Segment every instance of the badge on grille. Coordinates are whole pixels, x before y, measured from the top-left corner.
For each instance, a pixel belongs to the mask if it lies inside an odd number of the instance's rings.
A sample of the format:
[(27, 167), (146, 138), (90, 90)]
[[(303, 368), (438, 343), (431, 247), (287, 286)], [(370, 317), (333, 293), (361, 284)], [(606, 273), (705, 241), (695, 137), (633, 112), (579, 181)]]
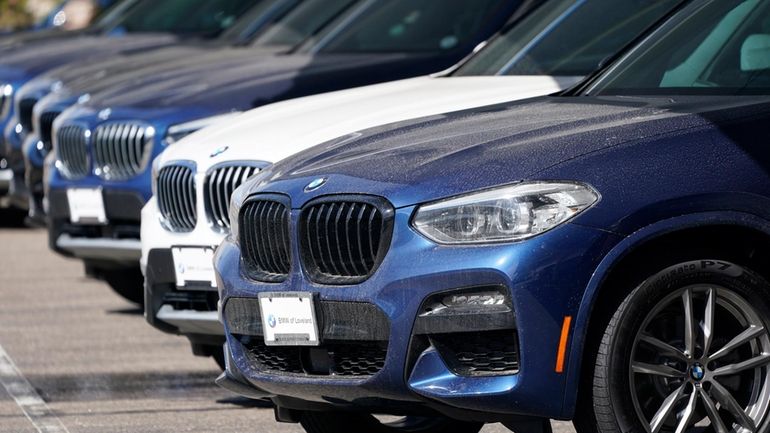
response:
[(320, 188), (327, 182), (327, 178), (318, 178), (309, 183), (304, 189), (304, 192), (311, 192), (316, 190)]
[(224, 146), (220, 147), (210, 154), (210, 158), (214, 158), (222, 154), (228, 150), (229, 148), (229, 146)]

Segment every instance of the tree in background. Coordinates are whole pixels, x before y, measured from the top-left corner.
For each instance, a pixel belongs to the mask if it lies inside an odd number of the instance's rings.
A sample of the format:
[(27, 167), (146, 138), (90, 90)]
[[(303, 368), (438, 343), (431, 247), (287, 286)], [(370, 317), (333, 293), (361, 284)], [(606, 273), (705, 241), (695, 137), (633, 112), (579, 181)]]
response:
[(27, 9), (27, 0), (0, 0), (0, 28), (10, 29), (27, 26), (32, 24), (32, 18)]

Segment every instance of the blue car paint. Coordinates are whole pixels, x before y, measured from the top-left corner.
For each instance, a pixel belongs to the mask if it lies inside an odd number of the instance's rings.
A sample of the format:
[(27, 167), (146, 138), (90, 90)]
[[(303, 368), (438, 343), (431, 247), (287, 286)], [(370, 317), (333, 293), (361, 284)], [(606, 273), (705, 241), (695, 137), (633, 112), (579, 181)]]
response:
[[(389, 317), (392, 327), (388, 362), (384, 371), (363, 384), (314, 378), (289, 378), (258, 373), (244, 355), (242, 346), (228, 333), (228, 346), (238, 370), (254, 386), (269, 393), (317, 401), (321, 395), (336, 403), (377, 396), (409, 400), (418, 395), (427, 401), (494, 414), (513, 413), (567, 419), (574, 415), (587, 330), (603, 281), (616, 264), (637, 246), (659, 236), (692, 227), (728, 224), (770, 234), (770, 199), (768, 195), (770, 156), (764, 138), (770, 134), (770, 97), (673, 96), (669, 97), (547, 97), (404, 122), (326, 143), (278, 163), (247, 183), (248, 194), (281, 193), (291, 198), (293, 231), (300, 207), (319, 196), (352, 193), (386, 197), (397, 209), (393, 241), (386, 259), (371, 279), (354, 286), (337, 286), (332, 291), (308, 281), (297, 260), (299, 249), (293, 241), (293, 269), (286, 284), (257, 283), (244, 277), (238, 245), (230, 238), (219, 248), (215, 262), (223, 305), (232, 297), (254, 298), (262, 291), (312, 291), (324, 299), (375, 302)], [(535, 180), (567, 180), (588, 183), (602, 195), (595, 205), (571, 221), (547, 233), (516, 243), (466, 247), (435, 245), (415, 232), (409, 222), (417, 205), (495, 186)], [(453, 378), (434, 352), (426, 351), (412, 371), (404, 371), (408, 334), (422, 300), (436, 291), (500, 282), (510, 289), (520, 338), (521, 368), (517, 377)], [(565, 373), (556, 373), (556, 350), (564, 317), (574, 317)], [(329, 181), (317, 191), (305, 192), (304, 187), (321, 176)]]
[[(97, 116), (102, 110), (111, 109), (110, 122), (121, 119), (149, 123), (156, 129), (156, 137), (152, 154), (153, 158), (167, 146), (164, 138), (169, 126), (234, 111), (241, 111), (287, 99), (330, 91), (428, 74), (450, 67), (470, 52), (476, 45), (495, 33), (522, 4), (517, 0), (511, 0), (500, 6), (501, 13), (485, 25), (463, 45), (446, 52), (425, 53), (299, 54), (253, 58), (245, 57), (225, 68), (216, 63), (197, 71), (179, 71), (163, 79), (148, 77), (142, 82), (134, 82), (127, 86), (116, 86), (96, 94), (86, 103), (72, 107), (57, 118), (56, 125), (78, 123), (93, 128), (105, 121)], [(86, 178), (74, 181), (65, 179), (55, 170), (48, 170), (48, 176), (44, 181), (51, 191), (77, 187), (101, 186), (107, 189), (135, 192), (147, 200), (151, 195), (151, 175), (149, 168), (133, 178), (122, 181), (105, 181), (91, 172)]]

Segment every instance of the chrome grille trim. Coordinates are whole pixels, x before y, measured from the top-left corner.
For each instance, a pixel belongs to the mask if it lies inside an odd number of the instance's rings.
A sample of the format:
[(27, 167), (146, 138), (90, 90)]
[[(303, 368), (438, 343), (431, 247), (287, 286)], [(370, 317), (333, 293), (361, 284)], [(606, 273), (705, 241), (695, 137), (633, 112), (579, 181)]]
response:
[(159, 209), (163, 219), (163, 226), (168, 230), (176, 232), (189, 232), (195, 229), (197, 218), (197, 201), (194, 168), (180, 163), (163, 167), (158, 174), (156, 191)]
[(93, 135), (93, 146), (95, 171), (97, 175), (107, 180), (121, 180), (133, 177), (145, 170), (149, 162), (152, 152), (152, 147), (155, 131), (151, 126), (137, 123), (109, 123), (97, 127)]
[(73, 125), (65, 125), (58, 129), (53, 145), (57, 155), (58, 162), (57, 166), (64, 177), (73, 180), (85, 177), (89, 171), (89, 161), (87, 149), (89, 135), (87, 129), (81, 126)]
[(230, 226), (230, 219), (228, 210), (231, 197), (236, 188), (260, 171), (261, 167), (253, 165), (249, 165), (241, 163), (226, 163), (212, 168), (206, 175), (204, 183), (204, 203), (207, 215), (212, 228), (218, 231), (225, 232), (229, 230)]

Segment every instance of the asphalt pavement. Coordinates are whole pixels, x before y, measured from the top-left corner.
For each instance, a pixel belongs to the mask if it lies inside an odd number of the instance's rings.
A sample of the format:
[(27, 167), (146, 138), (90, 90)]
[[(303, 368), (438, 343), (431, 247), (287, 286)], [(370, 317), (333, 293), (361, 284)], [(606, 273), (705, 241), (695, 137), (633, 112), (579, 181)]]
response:
[[(296, 425), (275, 423), (272, 409), (218, 388), (213, 381), (220, 371), (212, 360), (192, 356), (187, 339), (158, 332), (145, 323), (141, 310), (118, 297), (103, 283), (85, 277), (81, 262), (60, 257), (48, 251), (45, 230), (0, 227), (0, 390), (0, 433), (9, 433), (208, 432), (302, 433), (302, 429)], [(500, 425), (487, 425), (482, 433), (501, 433), (509, 431)], [(574, 432), (569, 423), (554, 423), (556, 433)]]

